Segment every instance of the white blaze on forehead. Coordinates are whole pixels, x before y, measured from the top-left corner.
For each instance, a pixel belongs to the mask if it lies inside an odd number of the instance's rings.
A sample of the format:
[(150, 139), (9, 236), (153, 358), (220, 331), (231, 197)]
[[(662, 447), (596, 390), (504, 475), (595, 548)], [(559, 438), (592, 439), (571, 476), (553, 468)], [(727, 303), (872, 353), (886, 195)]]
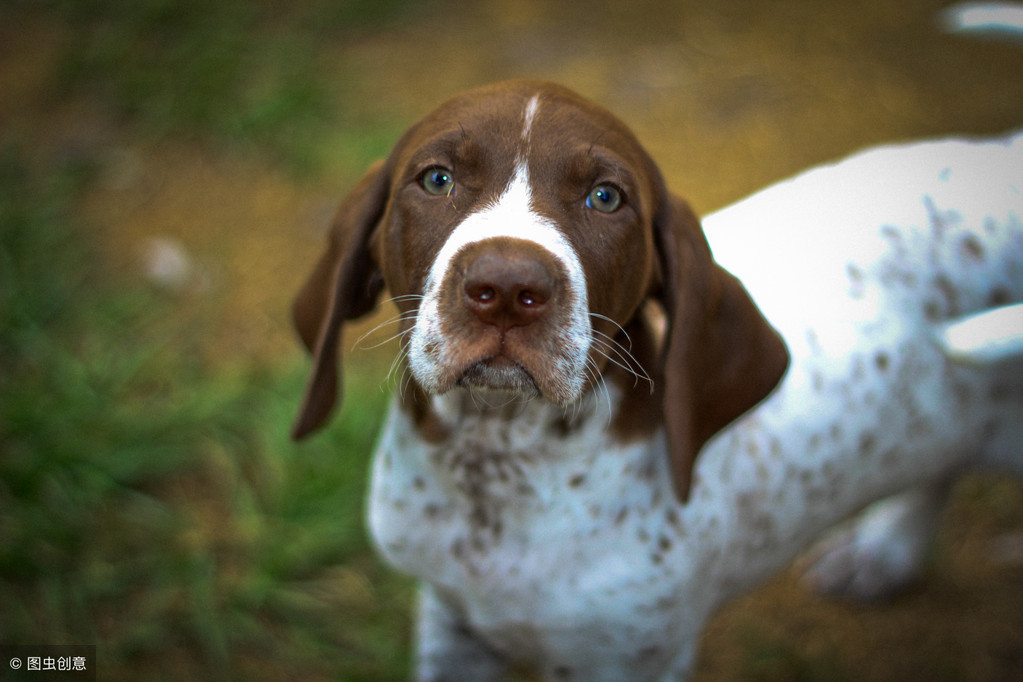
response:
[(524, 121), (522, 133), (522, 140), (528, 142), (530, 137), (533, 123), (537, 112), (539, 108), (539, 94), (532, 97), (528, 102), (524, 111)]

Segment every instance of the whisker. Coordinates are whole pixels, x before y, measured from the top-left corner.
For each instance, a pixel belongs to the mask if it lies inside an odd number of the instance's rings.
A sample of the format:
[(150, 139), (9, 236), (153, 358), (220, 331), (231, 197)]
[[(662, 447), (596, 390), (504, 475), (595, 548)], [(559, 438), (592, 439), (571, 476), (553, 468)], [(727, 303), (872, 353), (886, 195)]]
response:
[[(372, 350), (386, 345), (391, 342), (399, 339), (411, 333), (412, 327), (398, 332), (386, 338), (381, 341), (369, 346), (357, 346), (361, 350)], [(363, 339), (360, 336), (360, 341)]]
[(396, 306), (400, 303), (412, 301), (422, 301), (426, 296), (422, 294), (403, 294), (405, 295), (393, 296), (382, 300), (381, 303), (384, 304), (390, 303)]
[[(355, 342), (354, 347), (362, 349), (372, 349), (380, 347), (397, 338), (408, 331), (398, 333), (382, 341), (370, 346), (362, 346), (364, 341), (382, 329), (390, 325), (403, 323), (417, 319), (418, 315), (418, 309), (406, 311), (401, 311), (378, 324), (360, 336)], [(420, 294), (407, 294), (386, 299), (385, 303), (388, 302), (395, 304), (406, 301), (416, 301), (421, 300), (425, 297)]]
[(495, 392), (485, 393), (476, 393), (470, 386), (470, 393), (474, 398), (474, 402), (477, 408), (484, 409), (502, 409), (520, 401), (521, 397), (519, 395), (512, 393), (505, 395), (503, 401), (495, 402), (491, 402), (488, 398), (492, 396), (495, 397), (502, 394)]
[[(631, 351), (632, 347), (632, 339), (623, 326), (611, 318), (601, 314), (592, 312), (588, 312), (589, 316), (609, 322), (617, 328), (626, 338), (629, 344), (628, 350)], [(611, 339), (611, 337), (605, 333), (592, 330), (596, 333)]]
[(393, 324), (399, 324), (414, 320), (418, 317), (418, 311), (410, 311), (393, 316), (382, 322), (360, 336), (355, 342), (354, 347), (362, 350), (366, 350), (378, 348), (410, 332), (413, 327), (411, 326), (404, 330), (398, 332), (383, 340), (371, 345), (363, 345), (368, 338), (379, 331)]
[(406, 365), (403, 370), (403, 376), (398, 389), (400, 397), (404, 400), (406, 399), (409, 388), (414, 379), (411, 372)]
[(587, 357), (586, 366), (586, 370), (593, 381), (595, 388), (595, 403), (594, 407), (595, 413), (599, 411), (601, 401), (599, 396), (602, 395), (607, 406), (607, 415), (606, 424), (609, 426), (613, 415), (613, 407), (609, 391), (606, 383), (595, 362), (591, 359)]
[(641, 380), (648, 382), (650, 386), (650, 390), (653, 391), (654, 383), (650, 376), (635, 357), (617, 341), (606, 335), (598, 332), (594, 339), (594, 350), (607, 360), (635, 377), (634, 387)]
[(633, 341), (624, 327), (611, 318), (598, 313), (590, 312), (591, 317), (608, 321), (616, 327), (626, 339), (629, 347), (625, 346), (615, 338), (603, 332), (590, 328), (598, 351), (611, 362), (636, 377), (636, 381), (643, 380), (649, 383), (651, 392), (654, 390), (654, 383), (649, 374), (632, 353)]
[[(409, 349), (403, 346), (395, 356), (388, 370), (387, 376), (390, 381), (391, 378), (398, 379), (396, 372), (400, 367), (404, 372), (407, 368), (407, 366), (402, 363), (409, 354)], [(398, 385), (396, 381), (394, 385)]]
[(402, 295), (390, 297), (385, 301), (394, 303), (413, 300), (421, 300), (426, 297), (422, 294), (406, 294)]
[(486, 402), (482, 397), (477, 394), (476, 388), (469, 383), (466, 388), (475, 409), (481, 410), (486, 406)]
[[(633, 369), (632, 364), (639, 365), (634, 356), (619, 344), (609, 337), (602, 335), (606, 338), (593, 338), (595, 349), (600, 350), (603, 355), (616, 363), (620, 367), (634, 374), (643, 369)], [(612, 353), (618, 361), (613, 360)]]

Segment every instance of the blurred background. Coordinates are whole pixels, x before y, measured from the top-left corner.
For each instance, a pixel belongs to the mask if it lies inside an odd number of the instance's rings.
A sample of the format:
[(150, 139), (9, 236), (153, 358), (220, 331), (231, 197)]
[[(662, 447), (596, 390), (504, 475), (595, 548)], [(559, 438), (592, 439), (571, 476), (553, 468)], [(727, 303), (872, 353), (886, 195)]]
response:
[[(606, 105), (631, 125), (659, 162), (670, 184), (704, 214), (795, 172), (874, 144), (927, 136), (1000, 134), (1023, 127), (1023, 40), (952, 33), (941, 20), (944, 0), (611, 1), (501, 0), (426, 3), (409, 0), (303, 0), (289, 3), (234, 0), (0, 0), (0, 643), (98, 643), (101, 680), (402, 680), (407, 676), (413, 585), (376, 561), (363, 530), (363, 501), (369, 454), (391, 385), (385, 377), (394, 349), (367, 341), (349, 351), (346, 405), (327, 432), (298, 447), (286, 438), (308, 365), (288, 325), (288, 305), (318, 251), (340, 196), (414, 119), (459, 90), (512, 76), (557, 80)], [(789, 571), (714, 619), (701, 650), (695, 680), (1009, 680), (1023, 677), (1023, 489), (1015, 482), (972, 477), (957, 488), (925, 581), (889, 604), (867, 607), (818, 600), (800, 590)]]

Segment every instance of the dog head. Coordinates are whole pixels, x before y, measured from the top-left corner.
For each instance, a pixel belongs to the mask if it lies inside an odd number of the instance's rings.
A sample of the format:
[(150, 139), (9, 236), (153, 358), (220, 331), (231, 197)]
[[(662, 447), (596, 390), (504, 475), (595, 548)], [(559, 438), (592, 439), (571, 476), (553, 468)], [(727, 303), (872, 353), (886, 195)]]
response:
[[(667, 191), (659, 170), (628, 128), (606, 110), (554, 84), (515, 80), (471, 91), (452, 99), (412, 126), (385, 161), (375, 164), (340, 207), (325, 252), (294, 303), (294, 320), (303, 341), (314, 354), (314, 367), (293, 433), (299, 439), (323, 425), (338, 399), (340, 370), (338, 352), (344, 323), (371, 312), (385, 286), (400, 310), (403, 351), (418, 394), (433, 395), (459, 388), (507, 392), (568, 407), (601, 382), (625, 369), (649, 374), (657, 390), (622, 383), (637, 394), (622, 401), (618, 412), (644, 415), (666, 430), (676, 492), (686, 500), (695, 455), (710, 437), (766, 396), (778, 382), (788, 362), (787, 350), (736, 279), (715, 264), (698, 220), (685, 202)], [(650, 301), (664, 312), (666, 332), (653, 335), (646, 319)], [(628, 354), (624, 339), (636, 344)]]

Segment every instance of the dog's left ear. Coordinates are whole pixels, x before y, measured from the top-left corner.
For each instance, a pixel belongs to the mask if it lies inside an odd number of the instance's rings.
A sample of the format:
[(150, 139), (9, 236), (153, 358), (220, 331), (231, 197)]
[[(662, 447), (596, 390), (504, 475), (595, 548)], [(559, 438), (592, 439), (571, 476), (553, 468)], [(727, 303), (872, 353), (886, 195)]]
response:
[(780, 380), (789, 362), (788, 352), (778, 333), (768, 324), (739, 281), (714, 261), (699, 221), (684, 200), (671, 195), (662, 205), (655, 224), (655, 236), (662, 276), (658, 297), (667, 315), (667, 330), (661, 357), (664, 387), (664, 417), (675, 490), (681, 502), (688, 500), (694, 463), (698, 452), (712, 436), (767, 396)]
[(384, 285), (382, 275), (370, 252), (370, 240), (384, 212), (388, 195), (388, 176), (382, 161), (372, 166), (357, 186), (342, 203), (331, 228), (326, 249), (294, 302), (292, 310), (294, 323), (304, 344), (314, 355), (314, 363), (298, 416), (292, 428), (292, 438), (299, 440), (324, 425), (338, 399), (341, 370), (338, 357), (344, 323), (366, 314), (372, 310)]

